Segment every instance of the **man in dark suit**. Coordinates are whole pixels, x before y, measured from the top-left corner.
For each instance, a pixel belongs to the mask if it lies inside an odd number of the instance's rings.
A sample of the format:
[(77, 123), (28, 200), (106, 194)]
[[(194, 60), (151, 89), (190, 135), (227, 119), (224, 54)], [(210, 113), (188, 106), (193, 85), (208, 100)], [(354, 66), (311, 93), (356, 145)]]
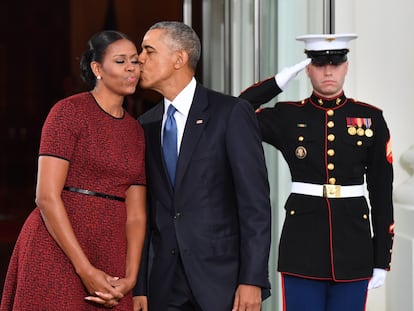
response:
[[(139, 59), (141, 66), (140, 87), (157, 91), (165, 97), (163, 101), (140, 117), (146, 136), (146, 163), (149, 197), (149, 231), (147, 237), (147, 248), (151, 255), (143, 259), (138, 282), (134, 292), (135, 310), (146, 310), (147, 306), (152, 311), (193, 310), (197, 311), (260, 310), (262, 300), (270, 296), (270, 286), (268, 278), (268, 262), (271, 234), (271, 213), (267, 173), (257, 119), (251, 106), (247, 101), (210, 90), (204, 87), (195, 80), (194, 75), (201, 50), (200, 41), (193, 29), (180, 22), (161, 22), (152, 26), (145, 34)], [(171, 165), (172, 157), (166, 147), (171, 146), (170, 136), (163, 136), (172, 129), (174, 133), (173, 145), (178, 159)], [(171, 105), (175, 108), (169, 113)]]

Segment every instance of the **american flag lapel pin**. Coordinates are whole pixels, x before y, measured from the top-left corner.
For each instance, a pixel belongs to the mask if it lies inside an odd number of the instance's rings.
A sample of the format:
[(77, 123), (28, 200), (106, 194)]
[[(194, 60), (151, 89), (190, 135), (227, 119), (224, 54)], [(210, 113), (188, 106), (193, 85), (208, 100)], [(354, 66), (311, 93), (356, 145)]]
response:
[(197, 119), (199, 120), (196, 120), (196, 124), (198, 125), (203, 124), (204, 120), (200, 119)]

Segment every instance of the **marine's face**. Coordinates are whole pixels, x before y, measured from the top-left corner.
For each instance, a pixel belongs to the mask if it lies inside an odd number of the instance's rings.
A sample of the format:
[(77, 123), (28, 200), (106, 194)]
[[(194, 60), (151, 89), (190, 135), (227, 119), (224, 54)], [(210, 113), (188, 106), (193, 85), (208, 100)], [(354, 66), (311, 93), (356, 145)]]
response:
[(320, 66), (312, 63), (307, 66), (306, 70), (307, 74), (311, 81), (314, 91), (318, 94), (324, 97), (331, 98), (336, 96), (342, 93), (345, 79), (348, 69), (348, 63), (347, 61), (337, 65), (324, 65)]

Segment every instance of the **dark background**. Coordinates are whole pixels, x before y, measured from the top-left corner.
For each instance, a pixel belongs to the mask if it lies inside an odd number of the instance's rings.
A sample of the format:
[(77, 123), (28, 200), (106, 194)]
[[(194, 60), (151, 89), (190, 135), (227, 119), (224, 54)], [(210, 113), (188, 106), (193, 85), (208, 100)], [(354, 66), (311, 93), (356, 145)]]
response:
[[(79, 58), (86, 47), (87, 40), (93, 34), (104, 29), (117, 29), (129, 35), (138, 45), (149, 26), (160, 20), (183, 20), (183, 0), (147, 0), (44, 0), (39, 1), (1, 1), (0, 6), (0, 195), (0, 295), (2, 290), (9, 259), (18, 234), (25, 219), (35, 206), (34, 201), (38, 151), (41, 128), (48, 111), (57, 100), (80, 91), (86, 90), (79, 78)], [(137, 90), (136, 94), (127, 98), (125, 106), (130, 114), (136, 117), (162, 98), (159, 95), (150, 91)], [(201, 25), (201, 5), (193, 4), (193, 26), (202, 40)], [(196, 74), (200, 75), (201, 67)]]

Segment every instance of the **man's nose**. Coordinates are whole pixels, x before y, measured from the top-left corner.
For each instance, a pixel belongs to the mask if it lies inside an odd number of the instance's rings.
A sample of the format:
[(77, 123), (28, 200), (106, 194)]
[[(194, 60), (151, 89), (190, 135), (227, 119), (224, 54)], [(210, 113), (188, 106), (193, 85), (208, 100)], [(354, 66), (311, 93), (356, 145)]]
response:
[(144, 53), (142, 51), (138, 56), (138, 62), (140, 65), (144, 63), (145, 59)]
[(334, 65), (330, 64), (326, 64), (324, 70), (325, 74), (331, 74), (332, 72), (332, 68), (333, 70)]

